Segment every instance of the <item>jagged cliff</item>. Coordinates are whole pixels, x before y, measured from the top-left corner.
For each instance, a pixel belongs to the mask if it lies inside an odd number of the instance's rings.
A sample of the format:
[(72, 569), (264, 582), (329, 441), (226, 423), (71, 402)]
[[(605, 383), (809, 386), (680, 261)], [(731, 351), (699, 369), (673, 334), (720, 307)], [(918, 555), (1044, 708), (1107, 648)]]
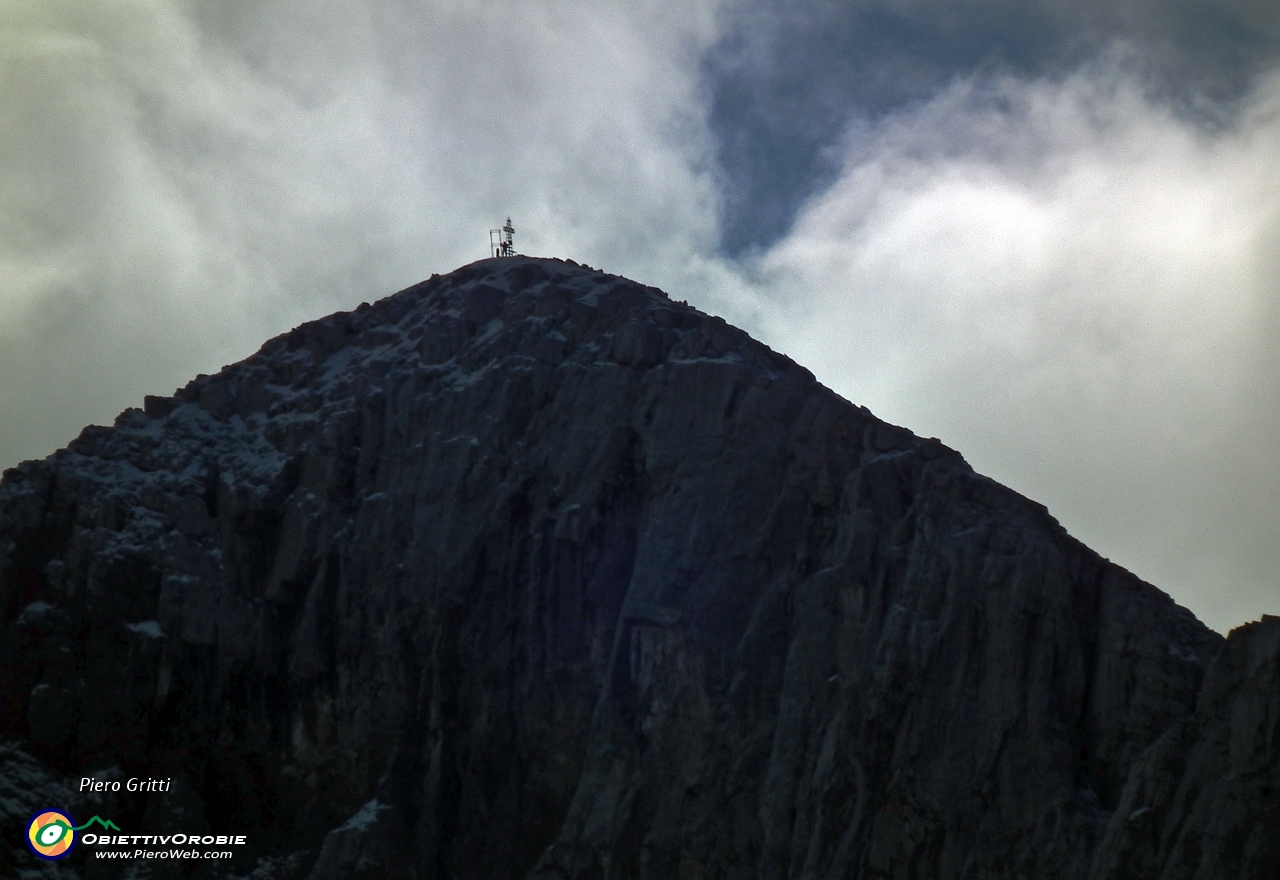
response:
[[(819, 385), (807, 371), (727, 325), (644, 286), (564, 261), (520, 258), (483, 261), (274, 339), (252, 358), (84, 433), (64, 451), (5, 473), (0, 495), (0, 875), (36, 870), (20, 839), (28, 814), (53, 802), (148, 832), (179, 828), (250, 835), (234, 864), (203, 868), (208, 876), (492, 878), (1265, 878), (1280, 865), (1280, 620), (1265, 619), (1222, 640), (1163, 594), (1074, 541), (1042, 507), (975, 473), (955, 451), (882, 422)], [(84, 796), (72, 783), (84, 776), (172, 778), (169, 792)], [(83, 853), (47, 870), (117, 877)]]

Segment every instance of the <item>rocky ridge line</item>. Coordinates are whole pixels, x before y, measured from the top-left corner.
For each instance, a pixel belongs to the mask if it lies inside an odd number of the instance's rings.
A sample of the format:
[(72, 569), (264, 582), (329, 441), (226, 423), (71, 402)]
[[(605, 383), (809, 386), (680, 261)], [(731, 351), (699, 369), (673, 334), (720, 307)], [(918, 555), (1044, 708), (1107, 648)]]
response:
[[(127, 829), (252, 831), (253, 849), (227, 870), (264, 877), (1177, 878), (1266, 875), (1276, 865), (1280, 622), (1272, 617), (1220, 639), (1162, 593), (1076, 543), (1042, 507), (973, 472), (955, 451), (884, 423), (817, 384), (808, 372), (726, 324), (640, 285), (563, 260), (486, 260), (270, 340), (256, 356), (83, 434), (64, 451), (6, 472), (0, 492), (0, 775), (22, 775), (27, 794), (0, 791), (5, 848), (31, 799), (82, 775), (173, 777), (173, 791), (67, 806), (109, 812)], [(29, 870), (26, 853), (0, 847), (0, 873)]]

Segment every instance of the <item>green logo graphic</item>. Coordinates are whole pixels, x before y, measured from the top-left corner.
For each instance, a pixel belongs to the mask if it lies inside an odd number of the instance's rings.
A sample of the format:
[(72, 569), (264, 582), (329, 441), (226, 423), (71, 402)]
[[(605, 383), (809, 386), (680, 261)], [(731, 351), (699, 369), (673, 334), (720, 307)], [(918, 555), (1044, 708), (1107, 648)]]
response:
[(120, 831), (119, 827), (109, 820), (104, 820), (96, 815), (82, 825), (76, 826), (69, 815), (58, 810), (47, 809), (34, 814), (28, 824), (27, 839), (30, 848), (35, 855), (44, 860), (57, 860), (65, 857), (73, 847), (76, 841), (76, 833), (96, 824), (108, 830)]
[(120, 831), (121, 829), (110, 820), (104, 820), (95, 814), (89, 821), (82, 825), (76, 827), (70, 830), (76, 831), (80, 831), (90, 827), (95, 824), (97, 824), (108, 830)]

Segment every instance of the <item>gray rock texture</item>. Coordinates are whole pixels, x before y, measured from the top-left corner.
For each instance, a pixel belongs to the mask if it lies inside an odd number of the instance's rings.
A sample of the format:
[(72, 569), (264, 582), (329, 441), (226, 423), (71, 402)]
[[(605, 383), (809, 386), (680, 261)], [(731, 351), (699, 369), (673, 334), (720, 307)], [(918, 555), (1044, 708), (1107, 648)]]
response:
[[(85, 433), (55, 456), (5, 472), (0, 504), (0, 875), (116, 877), (125, 869), (80, 855), (42, 867), (20, 844), (29, 811), (56, 802), (79, 815), (108, 812), (127, 832), (248, 834), (233, 863), (147, 865), (147, 876), (346, 878), (753, 878), (892, 878), (896, 880), (1275, 877), (1280, 861), (1280, 621), (1268, 619), (1221, 639), (1163, 594), (1074, 541), (1041, 506), (973, 472), (956, 451), (882, 422), (819, 385), (807, 371), (724, 323), (644, 286), (565, 261), (522, 258), (485, 260), (269, 341), (257, 355)], [(81, 802), (74, 782), (83, 776), (172, 778), (172, 790)]]

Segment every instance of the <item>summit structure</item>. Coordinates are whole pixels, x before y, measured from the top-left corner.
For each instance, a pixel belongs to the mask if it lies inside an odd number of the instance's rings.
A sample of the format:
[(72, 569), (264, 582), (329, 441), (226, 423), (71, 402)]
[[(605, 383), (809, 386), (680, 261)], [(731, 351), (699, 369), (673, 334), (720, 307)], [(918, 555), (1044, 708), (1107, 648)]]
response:
[(490, 230), (490, 257), (512, 257), (517, 256), (514, 246), (514, 227), (509, 216), (501, 228)]
[[(256, 355), (83, 433), (64, 450), (6, 472), (0, 484), (0, 876), (42, 876), (21, 840), (29, 815), (52, 805), (78, 818), (98, 814), (131, 835), (181, 831), (248, 836), (230, 863), (152, 866), (156, 876), (288, 878), (629, 878), (989, 880), (1274, 879), (1280, 857), (1280, 620), (1268, 618), (1220, 638), (1162, 593), (1073, 540), (1042, 506), (974, 472), (957, 451), (884, 422), (821, 386), (808, 371), (731, 326), (640, 284), (557, 259), (487, 259), (270, 340)], [(79, 793), (74, 779), (171, 779), (167, 791)], [(131, 864), (91, 861), (84, 847), (59, 864), (60, 876), (124, 877)]]

